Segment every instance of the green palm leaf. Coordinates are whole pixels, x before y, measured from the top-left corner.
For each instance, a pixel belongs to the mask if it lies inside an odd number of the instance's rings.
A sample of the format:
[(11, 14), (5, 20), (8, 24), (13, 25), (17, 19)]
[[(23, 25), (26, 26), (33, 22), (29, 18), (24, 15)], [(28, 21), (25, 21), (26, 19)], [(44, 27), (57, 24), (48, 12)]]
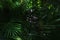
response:
[(13, 38), (13, 39), (20, 35), (21, 33), (21, 24), (15, 23), (10, 23), (6, 24), (2, 30), (3, 34), (4, 37), (7, 38)]

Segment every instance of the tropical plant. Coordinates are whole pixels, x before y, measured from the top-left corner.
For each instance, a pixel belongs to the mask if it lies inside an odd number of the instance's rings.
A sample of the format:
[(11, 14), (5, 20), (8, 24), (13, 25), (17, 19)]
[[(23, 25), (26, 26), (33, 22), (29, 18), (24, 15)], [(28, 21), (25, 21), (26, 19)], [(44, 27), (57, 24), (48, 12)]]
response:
[(0, 0), (0, 26), (1, 24), (0, 29), (0, 39), (3, 40), (57, 40), (56, 38), (57, 36), (59, 40), (58, 34), (60, 36), (59, 32), (60, 33), (59, 27), (60, 29), (60, 1), (58, 0)]

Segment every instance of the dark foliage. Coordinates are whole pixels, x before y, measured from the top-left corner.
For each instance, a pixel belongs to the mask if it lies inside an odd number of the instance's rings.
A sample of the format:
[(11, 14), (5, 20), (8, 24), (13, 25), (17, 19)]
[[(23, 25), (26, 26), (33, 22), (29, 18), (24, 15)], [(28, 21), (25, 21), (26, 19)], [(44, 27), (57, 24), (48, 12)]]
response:
[(60, 35), (60, 0), (0, 0), (0, 40), (60, 40), (60, 37), (59, 39)]

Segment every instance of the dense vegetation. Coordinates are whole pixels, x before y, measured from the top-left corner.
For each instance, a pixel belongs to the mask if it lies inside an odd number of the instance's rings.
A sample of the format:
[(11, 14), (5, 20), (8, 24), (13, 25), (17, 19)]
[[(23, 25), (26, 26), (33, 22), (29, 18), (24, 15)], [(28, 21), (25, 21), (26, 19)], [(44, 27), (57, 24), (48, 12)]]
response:
[(0, 0), (0, 40), (60, 40), (60, 37), (59, 39), (60, 35), (60, 0)]

